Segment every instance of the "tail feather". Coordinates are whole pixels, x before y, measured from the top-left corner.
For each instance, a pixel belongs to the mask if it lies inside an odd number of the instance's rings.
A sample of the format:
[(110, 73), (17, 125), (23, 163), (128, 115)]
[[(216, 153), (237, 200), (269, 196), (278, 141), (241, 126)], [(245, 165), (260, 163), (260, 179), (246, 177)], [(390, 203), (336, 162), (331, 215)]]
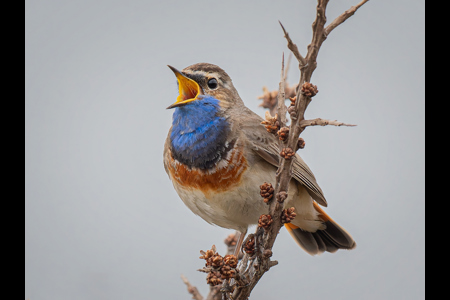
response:
[(340, 249), (346, 249), (348, 250), (356, 248), (356, 243), (348, 232), (333, 220), (314, 202), (314, 207), (319, 214), (319, 218), (323, 220), (326, 227), (325, 229), (314, 232), (309, 232), (302, 229), (301, 228), (290, 223), (286, 223), (285, 226), (291, 235), (300, 246), (302, 248), (309, 254), (314, 255), (322, 253), (326, 251), (333, 253)]
[(330, 247), (327, 247), (327, 245), (319, 234), (316, 235), (312, 234), (317, 244), (318, 252), (321, 253), (327, 250)]

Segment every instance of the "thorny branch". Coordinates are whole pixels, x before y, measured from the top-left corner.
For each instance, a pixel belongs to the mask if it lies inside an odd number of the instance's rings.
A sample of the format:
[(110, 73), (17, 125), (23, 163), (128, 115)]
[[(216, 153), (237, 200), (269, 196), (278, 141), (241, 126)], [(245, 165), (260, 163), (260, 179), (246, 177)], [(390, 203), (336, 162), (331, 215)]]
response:
[(192, 299), (199, 300), (203, 300), (203, 299), (202, 295), (201, 295), (196, 287), (191, 285), (187, 278), (183, 275), (181, 275), (181, 277), (182, 281), (186, 284), (188, 291), (192, 296)]
[(349, 9), (347, 10), (338, 17), (326, 27), (324, 32), (326, 37), (333, 29), (334, 29), (345, 21), (350, 17), (364, 4), (370, 0), (363, 0), (355, 6), (353, 6)]
[(303, 128), (307, 127), (308, 126), (318, 126), (316, 125), (324, 126), (328, 125), (339, 126), (350, 126), (348, 127), (357, 126), (353, 124), (342, 123), (344, 122), (339, 122), (336, 120), (327, 120), (319, 118), (315, 118), (317, 119), (309, 120), (303, 120), (299, 122), (299, 125)]
[(297, 46), (293, 42), (289, 36), (289, 35), (280, 21), (279, 22), (279, 23), (285, 35), (285, 37), (288, 43), (287, 47), (294, 55), (297, 59), (299, 63), (299, 67), (300, 69), (306, 66), (307, 62), (306, 60), (300, 53)]
[[(244, 300), (248, 298), (251, 292), (265, 272), (279, 262), (270, 260), (272, 253), (272, 248), (280, 228), (296, 216), (293, 208), (284, 209), (284, 201), (287, 197), (289, 184), (291, 176), (292, 157), (299, 148), (303, 148), (305, 144), (300, 135), (307, 127), (316, 125), (355, 126), (341, 122), (321, 119), (305, 120), (304, 115), (306, 110), (312, 99), (318, 92), (317, 87), (310, 83), (312, 75), (317, 65), (316, 61), (320, 47), (332, 31), (356, 12), (356, 10), (369, 0), (362, 1), (343, 13), (326, 27), (326, 8), (329, 0), (317, 0), (316, 17), (312, 25), (313, 34), (311, 42), (307, 48), (307, 55), (303, 57), (280, 21), (289, 48), (299, 62), (300, 76), (299, 83), (294, 87), (289, 87), (286, 83), (286, 75), (284, 71), (284, 56), (283, 54), (281, 77), (278, 92), (270, 92), (264, 87), (264, 95), (258, 98), (263, 99), (262, 106), (270, 109), (271, 114), (266, 114), (266, 119), (263, 123), (269, 132), (279, 137), (280, 155), (280, 164), (276, 174), (276, 181), (273, 187), (270, 183), (264, 183), (261, 187), (261, 195), (269, 205), (268, 214), (261, 216), (255, 234), (249, 234), (243, 244), (244, 257), (234, 269), (233, 276), (226, 277), (220, 290), (222, 294), (222, 299)], [(202, 252), (207, 260), (207, 265), (202, 271), (209, 273), (210, 282), (219, 275), (220, 259), (209, 257), (212, 252)], [(286, 109), (290, 116), (291, 122), (290, 126), (286, 127)], [(287, 110), (284, 102), (287, 97), (291, 100), (291, 104)], [(216, 297), (212, 298), (207, 299), (221, 299)], [(209, 260), (211, 266), (207, 266)], [(278, 114), (274, 113), (276, 108)]]

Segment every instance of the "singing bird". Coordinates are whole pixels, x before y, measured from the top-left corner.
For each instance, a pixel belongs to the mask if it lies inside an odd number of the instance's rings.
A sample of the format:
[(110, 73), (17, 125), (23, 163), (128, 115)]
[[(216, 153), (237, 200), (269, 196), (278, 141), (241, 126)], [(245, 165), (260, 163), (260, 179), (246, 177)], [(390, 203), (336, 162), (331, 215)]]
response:
[[(169, 66), (177, 78), (179, 94), (175, 102), (167, 108), (174, 109), (172, 125), (169, 131), (164, 147), (164, 167), (178, 195), (189, 209), (209, 223), (230, 229), (235, 229), (241, 233), (237, 247), (238, 252), (249, 226), (258, 223), (260, 215), (268, 213), (268, 208), (260, 196), (260, 185), (265, 182), (275, 183), (275, 174), (280, 160), (278, 143), (275, 136), (267, 132), (261, 123), (263, 119), (244, 105), (228, 74), (218, 66), (207, 63), (198, 63), (185, 68), (181, 71)], [(351, 235), (324, 212), (319, 205), (327, 206), (327, 202), (312, 172), (300, 156), (296, 153), (293, 164), (293, 177), (289, 186), (288, 197), (285, 201), (285, 207), (295, 207), (296, 217), (289, 223), (284, 225), (297, 243), (308, 253), (312, 255), (319, 254), (325, 251), (334, 252), (340, 249), (353, 249), (356, 245)]]

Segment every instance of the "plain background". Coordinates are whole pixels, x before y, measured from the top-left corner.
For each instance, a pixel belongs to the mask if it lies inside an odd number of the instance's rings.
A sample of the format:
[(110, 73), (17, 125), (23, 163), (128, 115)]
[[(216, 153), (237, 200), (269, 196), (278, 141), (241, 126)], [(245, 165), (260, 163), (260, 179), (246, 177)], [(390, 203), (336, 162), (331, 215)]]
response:
[[(177, 97), (176, 80), (167, 64), (180, 69), (198, 62), (216, 63), (229, 74), (246, 105), (263, 117), (264, 113), (257, 99), (265, 84), (271, 91), (278, 88), (282, 52), (289, 53), (278, 20), (283, 24), (304, 56), (311, 37), (311, 24), (314, 19), (316, 1), (128, 1), (120, 0), (60, 1), (28, 0), (26, 4), (26, 133), (26, 267), (25, 298), (32, 300), (65, 299), (191, 299), (179, 277), (182, 272), (206, 297), (205, 275), (196, 271), (204, 265), (198, 258), (200, 249), (207, 250), (215, 243), (221, 253), (225, 252), (224, 238), (233, 231), (209, 225), (186, 208), (173, 189), (162, 165), (163, 146), (171, 121), (172, 111), (164, 109)], [(312, 169), (328, 200), (327, 212), (353, 235), (358, 244), (357, 249), (312, 257), (301, 250), (283, 228), (274, 247), (274, 258), (280, 263), (264, 276), (251, 295), (251, 299), (423, 299), (425, 290), (424, 135), (424, 1), (368, 1), (353, 17), (332, 32), (321, 48), (312, 81), (320, 90), (306, 112), (307, 119), (319, 117), (357, 124), (357, 128), (311, 127), (303, 133), (307, 147), (299, 153)], [(327, 12), (329, 22), (360, 0), (330, 1)], [(288, 81), (296, 84), (299, 73), (292, 61)]]

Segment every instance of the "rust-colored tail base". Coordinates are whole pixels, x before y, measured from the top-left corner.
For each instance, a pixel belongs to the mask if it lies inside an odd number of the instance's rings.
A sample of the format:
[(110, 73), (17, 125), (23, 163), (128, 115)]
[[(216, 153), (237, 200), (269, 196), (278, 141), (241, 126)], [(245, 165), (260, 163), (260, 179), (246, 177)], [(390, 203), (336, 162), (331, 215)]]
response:
[(322, 230), (318, 230), (315, 232), (308, 232), (290, 223), (286, 223), (285, 226), (291, 235), (300, 246), (302, 248), (307, 252), (312, 255), (320, 254), (326, 251), (333, 253), (340, 249), (346, 249), (348, 250), (356, 248), (356, 243), (348, 232), (333, 220), (314, 202), (314, 208), (319, 212), (319, 216), (324, 222), (326, 229)]

